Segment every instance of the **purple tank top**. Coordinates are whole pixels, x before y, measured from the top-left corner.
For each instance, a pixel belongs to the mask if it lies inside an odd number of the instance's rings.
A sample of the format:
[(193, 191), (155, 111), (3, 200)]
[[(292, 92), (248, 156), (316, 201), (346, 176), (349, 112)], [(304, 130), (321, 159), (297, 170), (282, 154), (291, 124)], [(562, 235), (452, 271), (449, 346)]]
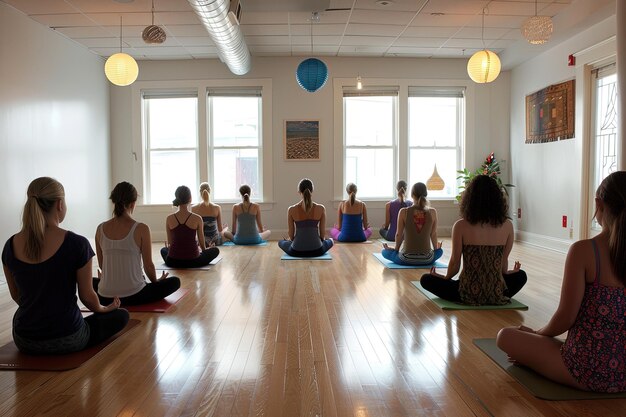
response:
[(171, 235), (172, 241), (169, 248), (168, 257), (175, 259), (194, 259), (200, 256), (200, 249), (196, 237), (196, 230), (190, 228), (185, 224), (191, 215), (191, 213), (187, 218), (184, 223), (180, 223), (176, 217), (178, 224), (175, 228), (171, 229)]
[(389, 210), (390, 214), (390, 221), (387, 236), (391, 237), (395, 237), (397, 226), (397, 220), (400, 209), (404, 207), (408, 207), (412, 205), (412, 200), (405, 200), (402, 204), (399, 199), (397, 199), (390, 202)]

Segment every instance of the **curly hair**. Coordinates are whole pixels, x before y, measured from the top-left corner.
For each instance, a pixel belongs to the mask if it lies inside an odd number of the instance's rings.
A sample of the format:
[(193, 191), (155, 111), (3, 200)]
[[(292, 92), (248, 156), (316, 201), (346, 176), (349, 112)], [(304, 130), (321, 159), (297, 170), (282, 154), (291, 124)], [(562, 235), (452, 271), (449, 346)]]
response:
[(498, 185), (495, 179), (485, 175), (478, 175), (471, 180), (462, 195), (460, 205), (460, 215), (471, 224), (483, 224), (487, 223), (496, 227), (501, 226), (508, 218), (508, 203), (506, 197)]

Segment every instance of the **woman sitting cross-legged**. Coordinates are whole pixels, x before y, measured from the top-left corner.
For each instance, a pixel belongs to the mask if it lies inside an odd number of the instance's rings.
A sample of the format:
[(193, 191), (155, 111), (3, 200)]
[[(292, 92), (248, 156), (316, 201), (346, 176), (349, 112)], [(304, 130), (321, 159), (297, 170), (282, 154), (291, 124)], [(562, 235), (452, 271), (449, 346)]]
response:
[(397, 221), (397, 229), (395, 237), (395, 248), (391, 249), (386, 243), (382, 244), (384, 248), (382, 252), (383, 257), (397, 264), (406, 265), (431, 265), (443, 255), (441, 244), (437, 242), (437, 213), (435, 209), (428, 206), (427, 193), (427, 188), (425, 184), (418, 182), (412, 186), (411, 194), (414, 202), (412, 206), (400, 209)]
[[(101, 305), (92, 286), (92, 260), (94, 253), (87, 239), (59, 227), (65, 217), (67, 210), (63, 186), (57, 181), (48, 177), (40, 177), (31, 182), (27, 191), (27, 199), (23, 211), (22, 230), (7, 240), (2, 253), (3, 267), (11, 297), (18, 305), (13, 320), (13, 337), (15, 344), (21, 352), (40, 355), (51, 354), (63, 354), (79, 351), (104, 341), (124, 328), (130, 317), (127, 311), (119, 308), (120, 300), (115, 298), (106, 306)], [(77, 286), (79, 299), (93, 314), (83, 318), (77, 303)]]
[(336, 240), (343, 242), (364, 242), (371, 236), (372, 231), (368, 224), (367, 211), (365, 203), (356, 199), (357, 186), (353, 183), (349, 183), (346, 188), (349, 198), (339, 204), (338, 213), (337, 225), (331, 229), (331, 236)]
[(294, 257), (316, 257), (324, 255), (333, 245), (333, 239), (325, 239), (325, 207), (312, 201), (313, 184), (310, 179), (305, 178), (301, 180), (298, 186), (298, 191), (301, 196), (302, 200), (288, 209), (288, 229), (289, 239), (279, 241), (279, 247), (287, 254)]
[(385, 206), (385, 223), (379, 231), (381, 237), (389, 241), (394, 241), (395, 239), (397, 228), (397, 220), (400, 209), (404, 207), (409, 207), (413, 204), (411, 200), (405, 200), (407, 185), (406, 181), (400, 180), (396, 185), (397, 199), (387, 202)]
[[(132, 215), (137, 199), (137, 191), (133, 185), (127, 182), (118, 183), (111, 193), (110, 198), (114, 205), (113, 218), (99, 225), (95, 237), (97, 258), (102, 272), (100, 277), (93, 280), (94, 290), (99, 294), (100, 302), (104, 304), (110, 303), (114, 297), (119, 297), (122, 306), (126, 306), (150, 303), (163, 299), (180, 288), (180, 279), (174, 276), (168, 277), (168, 273), (164, 272), (158, 278), (152, 258), (151, 234), (148, 225), (133, 220)], [(142, 271), (142, 262), (144, 271), (151, 283), (146, 283)]]
[(201, 216), (203, 220), (203, 228), (206, 247), (222, 245), (224, 232), (228, 231), (228, 226), (222, 224), (221, 208), (219, 205), (215, 204), (210, 201), (210, 194), (211, 190), (210, 185), (206, 182), (200, 183), (200, 193), (203, 201), (197, 204), (192, 207), (192, 212)]
[(205, 249), (205, 245), (203, 229), (203, 221), (200, 216), (189, 211), (189, 206), (191, 203), (191, 192), (189, 188), (185, 186), (179, 186), (176, 190), (173, 205), (179, 208), (177, 212), (169, 215), (166, 220), (167, 246), (161, 249), (161, 255), (166, 265), (172, 268), (196, 268), (208, 265), (214, 259), (219, 255), (219, 249), (213, 246)]
[[(578, 241), (571, 246), (566, 257), (559, 305), (547, 325), (537, 330), (524, 326), (503, 328), (497, 335), (497, 346), (506, 352), (512, 362), (528, 367), (554, 381), (583, 390), (599, 392), (626, 392), (626, 299), (625, 295), (626, 279), (626, 171), (619, 171), (611, 174), (603, 180), (596, 192), (595, 199), (596, 209), (595, 216), (602, 229), (595, 238)], [(565, 342), (555, 338), (566, 332), (567, 336)]]
[[(527, 280), (526, 273), (520, 269), (520, 263), (516, 261), (513, 270), (508, 270), (508, 258), (513, 245), (514, 235), (512, 222), (507, 218), (508, 206), (505, 196), (494, 179), (486, 175), (479, 175), (472, 179), (463, 193), (460, 204), (461, 218), (452, 227), (452, 249), (446, 276), (440, 275), (432, 268), (430, 274), (422, 275), (421, 286), (439, 297), (450, 301), (472, 305), (502, 305), (510, 302), (510, 298), (524, 286)], [(463, 255), (463, 267), (458, 280), (451, 279), (459, 272), (461, 261)]]
[(232, 211), (232, 232), (228, 231), (224, 233), (225, 238), (230, 240), (237, 245), (253, 245), (261, 243), (269, 238), (271, 231), (264, 229), (261, 219), (261, 211), (259, 205), (250, 201), (251, 188), (247, 185), (243, 185), (238, 189), (242, 197), (242, 202), (234, 205)]

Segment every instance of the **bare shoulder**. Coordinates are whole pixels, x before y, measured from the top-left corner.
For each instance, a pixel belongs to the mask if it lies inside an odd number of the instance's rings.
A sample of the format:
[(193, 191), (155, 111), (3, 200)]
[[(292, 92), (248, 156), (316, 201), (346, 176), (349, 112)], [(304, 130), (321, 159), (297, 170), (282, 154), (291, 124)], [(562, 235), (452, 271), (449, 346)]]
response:
[(138, 222), (138, 223), (135, 230), (139, 233), (149, 233), (150, 231), (150, 230), (148, 225), (144, 223)]

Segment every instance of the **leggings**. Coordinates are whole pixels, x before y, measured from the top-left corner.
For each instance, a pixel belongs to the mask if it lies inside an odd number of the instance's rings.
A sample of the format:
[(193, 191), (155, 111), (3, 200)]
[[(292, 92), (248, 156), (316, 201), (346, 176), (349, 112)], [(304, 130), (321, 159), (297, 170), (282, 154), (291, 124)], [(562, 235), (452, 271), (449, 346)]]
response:
[(417, 260), (412, 262), (409, 262), (403, 259), (400, 255), (401, 253), (392, 249), (382, 249), (382, 256), (386, 259), (396, 264), (403, 265), (433, 265), (442, 255), (444, 251), (440, 248), (434, 250), (432, 258), (429, 257), (426, 261), (421, 262)]
[(279, 247), (286, 253), (291, 256), (296, 257), (318, 257), (324, 255), (333, 245), (333, 239), (325, 239), (321, 241), (322, 245), (320, 248), (314, 250), (308, 251), (300, 251), (292, 249), (292, 240), (280, 240), (278, 243)]
[[(458, 303), (462, 302), (459, 292), (459, 281), (450, 279), (448, 280), (437, 277), (430, 274), (426, 274), (421, 277), (420, 282), (423, 288), (441, 298)], [(520, 291), (527, 281), (526, 271), (520, 270), (513, 273), (503, 275), (507, 288), (504, 292), (505, 296), (510, 298)]]
[[(124, 297), (120, 297), (121, 305), (124, 306), (140, 305), (155, 302), (163, 299), (171, 294), (180, 288), (180, 279), (174, 276), (170, 276), (153, 283), (152, 282), (148, 283), (138, 292), (132, 295)], [(109, 305), (113, 300), (113, 298), (105, 297), (98, 294), (98, 297), (102, 305)], [(97, 294), (98, 292), (98, 287), (101, 280), (97, 278), (93, 278), (93, 287)]]
[(65, 354), (80, 351), (84, 349), (98, 344), (106, 340), (117, 333), (125, 327), (129, 320), (129, 314), (127, 310), (123, 309), (117, 309), (107, 313), (95, 313), (84, 318), (82, 327), (73, 334), (59, 338), (43, 340), (33, 340), (20, 337), (13, 329), (13, 336), (15, 344), (21, 352), (34, 355), (46, 355)]
[(160, 252), (163, 259), (166, 265), (172, 268), (182, 269), (187, 268), (196, 268), (205, 266), (209, 264), (214, 259), (219, 255), (219, 248), (213, 247), (206, 249), (201, 252), (200, 256), (194, 259), (178, 259), (172, 258), (168, 256), (168, 248), (163, 247)]
[(388, 241), (395, 241), (395, 232), (393, 236), (390, 236), (389, 233), (389, 229), (381, 228), (380, 230), (379, 228), (379, 233), (382, 238)]
[(334, 227), (330, 231), (331, 237), (336, 240), (342, 242), (361, 242), (365, 241), (372, 235), (372, 231), (371, 227), (366, 229), (361, 230), (363, 233), (357, 236), (351, 235), (346, 234), (341, 232), (343, 231)]

